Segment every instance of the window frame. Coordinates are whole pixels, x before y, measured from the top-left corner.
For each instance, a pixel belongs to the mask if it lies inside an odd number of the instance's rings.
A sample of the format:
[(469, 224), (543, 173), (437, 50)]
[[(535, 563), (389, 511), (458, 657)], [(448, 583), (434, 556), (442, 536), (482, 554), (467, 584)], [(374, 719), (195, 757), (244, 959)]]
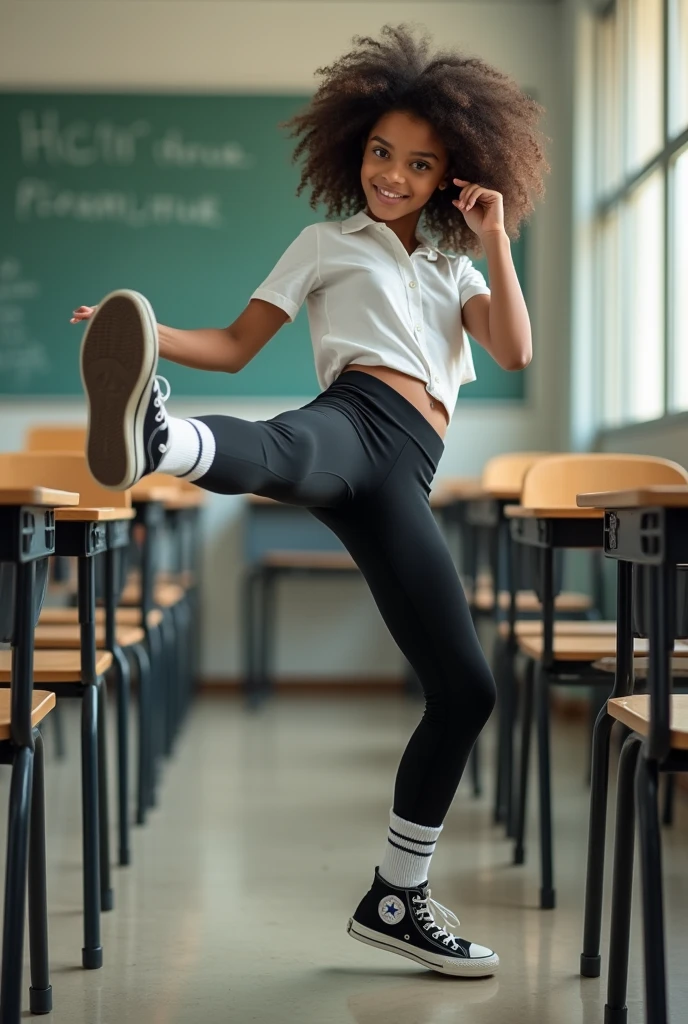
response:
[[(676, 204), (673, 168), (678, 155), (688, 144), (688, 126), (672, 137), (672, 87), (678, 88), (679, 79), (674, 62), (678, 50), (671, 37), (671, 27), (675, 22), (676, 0), (662, 0), (662, 147), (640, 166), (629, 172), (629, 120), (632, 114), (628, 81), (630, 53), (630, 1), (612, 0), (597, 15), (594, 45), (595, 94), (601, 99), (594, 113), (594, 178), (595, 186), (594, 223), (597, 257), (594, 264), (597, 269), (602, 265), (598, 247), (605, 219), (615, 212), (619, 219), (622, 247), (621, 279), (622, 283), (620, 332), (623, 338), (626, 331), (623, 283), (628, 281), (628, 247), (622, 243), (627, 227), (629, 198), (638, 186), (657, 169), (661, 170), (663, 182), (663, 251), (664, 267), (662, 323), (664, 336), (664, 374), (662, 422), (670, 417), (687, 415), (688, 409), (674, 408), (671, 385), (676, 339), (674, 335), (675, 319), (672, 314), (676, 275), (673, 258), (675, 252), (673, 215)], [(601, 75), (602, 27), (609, 17), (624, 19), (617, 29), (622, 35), (619, 75), (622, 83), (620, 121), (620, 184), (605, 192), (602, 178), (603, 162), (600, 140), (607, 113)], [(605, 381), (601, 379), (596, 421), (604, 433), (647, 422), (635, 417), (631, 408), (622, 404), (619, 421), (609, 423), (605, 399)], [(604, 368), (605, 285), (596, 272), (595, 320), (598, 342), (597, 372), (603, 378)], [(629, 375), (624, 370), (624, 394), (629, 394), (626, 385)]]

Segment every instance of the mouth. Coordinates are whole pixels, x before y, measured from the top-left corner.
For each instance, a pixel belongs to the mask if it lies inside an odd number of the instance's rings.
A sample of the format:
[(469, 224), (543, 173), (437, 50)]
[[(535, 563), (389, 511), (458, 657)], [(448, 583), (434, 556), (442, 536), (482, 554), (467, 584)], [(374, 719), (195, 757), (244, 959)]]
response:
[(384, 205), (397, 205), (410, 197), (408, 196), (389, 189), (383, 189), (379, 186), (373, 185), (377, 199)]

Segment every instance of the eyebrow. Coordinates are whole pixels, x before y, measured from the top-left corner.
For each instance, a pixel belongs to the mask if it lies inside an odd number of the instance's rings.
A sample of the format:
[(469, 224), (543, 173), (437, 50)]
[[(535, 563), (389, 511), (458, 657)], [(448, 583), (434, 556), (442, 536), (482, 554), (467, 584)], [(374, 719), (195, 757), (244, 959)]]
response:
[[(439, 160), (436, 154), (429, 152), (414, 151), (410, 155), (435, 158), (435, 160)], [(381, 142), (384, 146), (390, 149), (394, 148), (392, 144), (388, 142), (381, 137), (376, 135), (371, 138), (371, 141), (377, 141)]]

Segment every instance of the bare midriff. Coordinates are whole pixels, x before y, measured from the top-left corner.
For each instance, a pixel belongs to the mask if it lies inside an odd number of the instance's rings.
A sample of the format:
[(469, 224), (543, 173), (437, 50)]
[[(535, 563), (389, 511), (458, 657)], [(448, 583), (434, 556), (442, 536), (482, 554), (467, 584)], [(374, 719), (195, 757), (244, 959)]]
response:
[(444, 439), (449, 421), (449, 416), (443, 404), (429, 394), (423, 381), (397, 370), (382, 366), (370, 366), (353, 363), (347, 366), (342, 372), (353, 370), (364, 372), (376, 377), (394, 389), (419, 410), (439, 435)]

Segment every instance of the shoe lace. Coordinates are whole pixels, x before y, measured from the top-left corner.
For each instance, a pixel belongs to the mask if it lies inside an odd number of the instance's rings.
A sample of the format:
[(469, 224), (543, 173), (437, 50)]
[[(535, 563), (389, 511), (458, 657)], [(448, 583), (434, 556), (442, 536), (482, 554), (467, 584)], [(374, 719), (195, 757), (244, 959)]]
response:
[[(171, 388), (167, 379), (160, 375), (156, 375), (154, 385), (155, 396), (153, 399), (153, 404), (158, 410), (155, 415), (155, 421), (159, 423), (164, 422), (166, 417), (165, 410), (163, 406), (170, 396), (171, 392)], [(162, 394), (159, 381), (166, 386), (166, 392)]]
[[(427, 889), (425, 896), (413, 896), (412, 901), (416, 906), (415, 913), (419, 920), (423, 922), (423, 929), (429, 932), (432, 928), (437, 929), (432, 937), (437, 940), (441, 938), (444, 945), (452, 945), (454, 950), (459, 949), (457, 938), (452, 932), (446, 929), (450, 927), (458, 928), (461, 923), (453, 912), (437, 901), (430, 898), (431, 890)], [(432, 908), (442, 916), (447, 927), (443, 927), (437, 924)]]

